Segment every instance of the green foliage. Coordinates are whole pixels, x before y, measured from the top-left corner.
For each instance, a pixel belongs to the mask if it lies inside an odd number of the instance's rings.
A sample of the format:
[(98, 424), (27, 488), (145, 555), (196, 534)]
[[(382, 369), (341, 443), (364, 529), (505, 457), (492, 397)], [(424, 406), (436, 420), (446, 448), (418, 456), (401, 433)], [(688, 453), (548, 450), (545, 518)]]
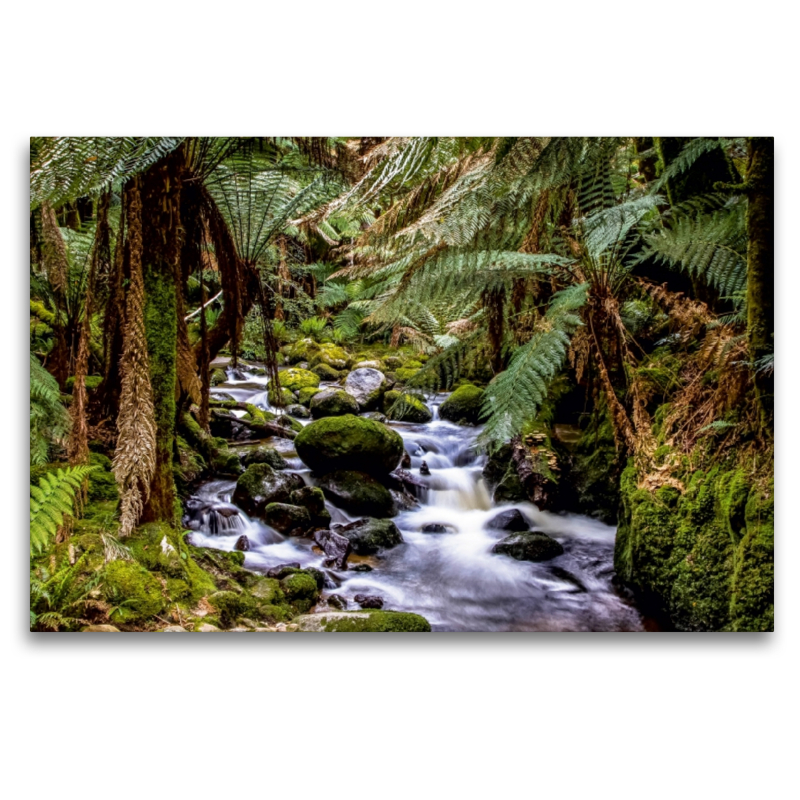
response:
[(310, 337), (316, 341), (320, 341), (327, 326), (327, 319), (322, 317), (310, 317), (302, 321), (299, 326), (300, 332), (305, 336)]
[(73, 566), (66, 562), (51, 574), (45, 567), (37, 573), (30, 573), (30, 630), (75, 630), (78, 626), (87, 622), (82, 616), (93, 603), (90, 596), (100, 581), (102, 575), (98, 572), (86, 578), (86, 562), (89, 554), (84, 554)]
[(30, 462), (32, 466), (49, 462), (53, 447), (62, 444), (71, 427), (71, 421), (68, 413), (62, 402), (57, 382), (44, 368), (32, 353), (30, 359)]
[(549, 385), (562, 369), (570, 343), (570, 337), (581, 323), (580, 318), (576, 313), (585, 303), (587, 298), (587, 284), (578, 284), (554, 295), (541, 330), (535, 333), (531, 340), (516, 350), (507, 369), (494, 378), (487, 388), (483, 404), (483, 415), (489, 418), (481, 436), (483, 442), (494, 447), (516, 434), (527, 420), (533, 419), (547, 396)]
[(32, 555), (41, 553), (45, 547), (55, 536), (59, 528), (64, 524), (65, 516), (73, 516), (76, 512), (75, 505), (77, 492), (81, 489), (84, 480), (96, 468), (89, 466), (77, 466), (58, 469), (41, 477), (38, 486), (30, 485), (30, 550)]

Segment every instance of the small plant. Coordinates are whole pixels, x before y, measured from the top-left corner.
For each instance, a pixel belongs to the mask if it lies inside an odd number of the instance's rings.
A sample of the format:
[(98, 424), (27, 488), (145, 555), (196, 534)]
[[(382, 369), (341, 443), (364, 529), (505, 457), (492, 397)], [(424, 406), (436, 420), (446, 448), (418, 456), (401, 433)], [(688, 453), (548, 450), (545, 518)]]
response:
[(100, 573), (96, 573), (85, 580), (81, 580), (86, 554), (73, 565), (66, 563), (51, 575), (46, 568), (42, 569), (40, 575), (31, 574), (30, 583), (30, 629), (41, 631), (73, 630), (78, 626), (90, 622), (84, 617), (92, 608), (102, 610), (103, 605), (100, 601), (92, 599), (90, 595), (100, 582)]
[(321, 339), (327, 326), (327, 318), (314, 316), (303, 320), (300, 324), (299, 329), (304, 336), (310, 337), (317, 341)]

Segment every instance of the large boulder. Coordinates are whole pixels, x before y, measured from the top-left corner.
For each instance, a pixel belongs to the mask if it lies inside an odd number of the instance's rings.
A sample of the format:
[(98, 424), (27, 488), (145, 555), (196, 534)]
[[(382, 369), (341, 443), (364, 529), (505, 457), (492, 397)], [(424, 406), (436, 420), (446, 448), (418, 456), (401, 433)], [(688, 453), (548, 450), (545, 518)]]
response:
[(391, 520), (370, 518), (369, 517), (346, 525), (334, 526), (334, 531), (348, 538), (355, 553), (359, 555), (372, 555), (383, 549), (389, 549), (404, 542), (403, 538), (398, 528)]
[(266, 446), (260, 446), (255, 448), (250, 449), (241, 456), (241, 462), (246, 468), (254, 464), (265, 463), (277, 470), (282, 470), (287, 468), (288, 464), (275, 448)]
[(459, 424), (477, 425), (479, 422), (480, 412), (484, 394), (484, 390), (472, 385), (464, 385), (456, 389), (440, 406), (439, 416), (443, 419)]
[(294, 441), (297, 454), (305, 464), (318, 474), (324, 474), (337, 470), (356, 470), (379, 476), (387, 474), (396, 468), (403, 454), (403, 440), (397, 432), (378, 422), (350, 415), (320, 419), (304, 427)]
[(233, 502), (248, 514), (260, 516), (269, 503), (288, 503), (292, 492), (305, 486), (304, 481), (299, 475), (289, 472), (279, 472), (267, 463), (258, 463), (248, 467), (244, 474), (239, 477), (233, 495)]
[(340, 389), (326, 389), (315, 394), (311, 399), (310, 410), (312, 418), (319, 419), (324, 417), (343, 416), (347, 414), (358, 414), (359, 408), (357, 401), (352, 395)]
[(359, 368), (349, 373), (344, 384), (345, 391), (354, 397), (358, 403), (359, 408), (363, 411), (374, 409), (378, 407), (387, 388), (386, 379), (382, 372), (371, 368)]
[(425, 618), (414, 613), (386, 611), (363, 611), (357, 612), (335, 611), (300, 616), (294, 620), (300, 631), (311, 632), (431, 632), (431, 626)]
[(298, 401), (301, 405), (308, 406), (311, 400), (315, 395), (321, 391), (319, 388), (311, 387), (307, 387), (302, 389), (298, 391)]
[(338, 470), (327, 474), (319, 479), (319, 486), (327, 499), (339, 507), (353, 514), (380, 517), (392, 516), (396, 511), (394, 501), (388, 489), (369, 475), (363, 472), (348, 470)]
[(284, 370), (279, 373), (279, 377), (281, 386), (292, 391), (298, 391), (304, 388), (315, 388), (319, 386), (320, 382), (320, 377), (312, 371), (294, 367)]
[(560, 543), (543, 532), (537, 531), (514, 533), (494, 545), (491, 552), (510, 556), (518, 560), (537, 562), (548, 560), (563, 554), (564, 549)]
[(266, 505), (262, 515), (265, 522), (280, 533), (295, 536), (302, 536), (312, 527), (311, 516), (306, 508), (286, 503), (273, 502)]
[(347, 561), (352, 549), (348, 538), (334, 531), (328, 530), (320, 530), (315, 532), (314, 536), (314, 540), (318, 546), (322, 549), (326, 556), (325, 565), (338, 570), (342, 570), (346, 569)]
[(385, 394), (383, 403), (385, 411), (389, 419), (396, 421), (402, 421), (416, 423), (426, 423), (432, 421), (432, 414), (425, 403), (418, 397), (413, 394), (390, 391)]
[(346, 369), (350, 362), (350, 358), (346, 352), (339, 346), (329, 343), (319, 344), (317, 351), (313, 354), (309, 360), (311, 367), (321, 363), (338, 370)]

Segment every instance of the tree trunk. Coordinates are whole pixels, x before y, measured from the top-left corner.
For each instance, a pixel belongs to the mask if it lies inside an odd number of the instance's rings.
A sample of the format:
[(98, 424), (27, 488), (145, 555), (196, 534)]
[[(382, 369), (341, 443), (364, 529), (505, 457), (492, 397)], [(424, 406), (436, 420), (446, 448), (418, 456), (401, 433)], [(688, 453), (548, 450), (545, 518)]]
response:
[(175, 522), (175, 488), (172, 468), (176, 417), (177, 348), (177, 315), (178, 307), (176, 287), (178, 283), (181, 243), (180, 196), (184, 153), (179, 149), (146, 172), (142, 179), (143, 229), (143, 272), (145, 292), (145, 324), (156, 427), (156, 462), (149, 495), (142, 514), (142, 522), (158, 521)]
[[(748, 140), (748, 165), (746, 181), (748, 201), (747, 218), (748, 245), (747, 250), (747, 288), (748, 344), (751, 361), (755, 362), (774, 351), (774, 252), (773, 248), (774, 224), (774, 140), (770, 137), (756, 137)], [(772, 374), (756, 371), (755, 381), (766, 422), (771, 419), (774, 401), (773, 396), (774, 389)]]

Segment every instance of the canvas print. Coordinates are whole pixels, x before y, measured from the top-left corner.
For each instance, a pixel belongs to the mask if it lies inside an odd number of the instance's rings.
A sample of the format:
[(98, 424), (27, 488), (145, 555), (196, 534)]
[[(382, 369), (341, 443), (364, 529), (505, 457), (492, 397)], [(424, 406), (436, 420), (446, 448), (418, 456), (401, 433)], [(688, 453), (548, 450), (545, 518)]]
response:
[(773, 330), (773, 139), (752, 137), (417, 137), (32, 137), (30, 147), (30, 630), (37, 632), (570, 632), (773, 631)]

